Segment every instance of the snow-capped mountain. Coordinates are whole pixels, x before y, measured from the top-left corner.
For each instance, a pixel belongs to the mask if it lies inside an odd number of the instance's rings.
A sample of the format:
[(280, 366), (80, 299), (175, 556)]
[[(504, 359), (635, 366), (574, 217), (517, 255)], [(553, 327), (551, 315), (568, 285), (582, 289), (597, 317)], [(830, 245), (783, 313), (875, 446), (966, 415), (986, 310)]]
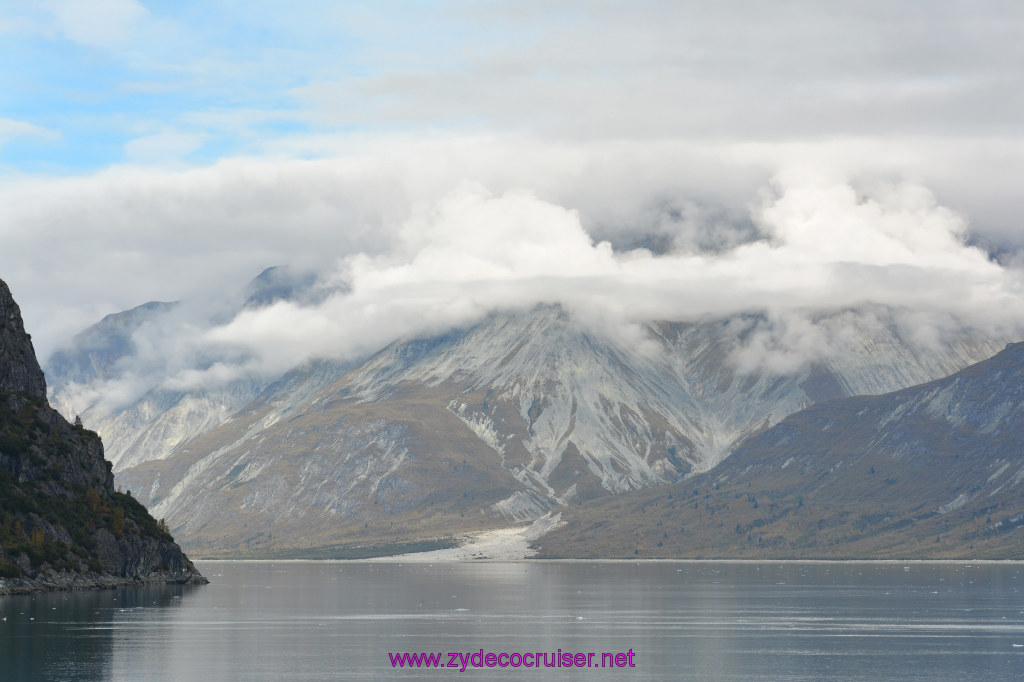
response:
[[(341, 545), (417, 537), (533, 519), (548, 511), (606, 495), (674, 482), (714, 467), (743, 440), (816, 401), (857, 394), (878, 394), (942, 377), (998, 351), (1003, 342), (962, 333), (941, 346), (916, 344), (903, 336), (884, 308), (821, 314), (814, 322), (831, 341), (831, 350), (814, 361), (781, 368), (760, 365), (750, 359), (773, 325), (760, 314), (689, 323), (651, 323), (625, 334), (584, 323), (559, 306), (495, 312), (474, 325), (433, 337), (396, 342), (360, 362), (348, 364), (327, 360), (304, 364), (277, 380), (248, 378), (203, 391), (153, 391), (95, 424), (116, 459), (117, 480), (167, 520), (186, 546), (204, 550)], [(51, 377), (58, 405), (62, 386), (82, 386), (77, 374), (74, 382)]]

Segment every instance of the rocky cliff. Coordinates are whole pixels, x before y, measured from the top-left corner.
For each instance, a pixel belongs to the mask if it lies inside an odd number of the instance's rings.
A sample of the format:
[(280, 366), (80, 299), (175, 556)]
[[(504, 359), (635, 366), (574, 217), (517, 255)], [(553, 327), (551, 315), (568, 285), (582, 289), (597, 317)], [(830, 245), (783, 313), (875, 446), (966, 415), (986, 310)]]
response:
[(43, 373), (36, 359), (30, 336), (25, 332), (19, 309), (6, 284), (0, 279), (0, 391), (21, 395), (36, 400), (46, 400), (46, 387)]
[(172, 538), (164, 523), (156, 521), (130, 493), (115, 492), (111, 465), (105, 460), (100, 437), (78, 424), (72, 425), (47, 404), (45, 381), (19, 310), (6, 284), (0, 279), (0, 594), (45, 589), (74, 589), (146, 582), (206, 583)]

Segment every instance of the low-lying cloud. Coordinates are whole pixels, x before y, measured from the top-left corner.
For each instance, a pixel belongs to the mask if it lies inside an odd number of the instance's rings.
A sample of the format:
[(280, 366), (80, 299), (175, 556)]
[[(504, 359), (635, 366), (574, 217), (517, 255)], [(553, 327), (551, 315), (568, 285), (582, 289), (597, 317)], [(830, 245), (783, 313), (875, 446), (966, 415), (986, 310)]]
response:
[[(136, 352), (101, 383), (84, 387), (75, 405), (122, 405), (157, 387), (175, 391), (209, 388), (246, 376), (268, 380), (311, 358), (358, 359), (394, 341), (472, 324), (493, 310), (559, 303), (583, 323), (635, 345), (642, 339), (637, 326), (652, 320), (695, 320), (756, 311), (769, 322), (747, 334), (746, 350), (735, 358), (739, 369), (785, 372), (837, 352), (836, 329), (822, 330), (820, 312), (883, 306), (900, 311), (894, 323), (919, 344), (941, 343), (950, 329), (970, 327), (991, 338), (1018, 338), (1023, 325), (1022, 272), (1016, 242), (999, 231), (978, 231), (957, 195), (931, 190), (928, 169), (947, 169), (960, 152), (953, 146), (830, 142), (815, 146), (700, 143), (685, 140), (619, 143), (556, 144), (533, 138), (396, 136), (353, 142), (336, 158), (309, 161), (236, 159), (182, 172), (118, 166), (84, 178), (16, 178), (0, 187), (1, 272), (21, 304), (38, 353), (44, 358), (102, 316), (152, 300), (183, 301), (176, 313), (135, 331)], [(241, 311), (245, 282), (272, 264), (317, 274), (317, 294)], [(999, 262), (972, 242), (1000, 244)]]
[[(584, 319), (634, 323), (655, 320), (687, 320), (752, 311), (784, 312), (833, 310), (874, 304), (949, 315), (990, 332), (1021, 323), (1006, 311), (1021, 308), (1021, 273), (1002, 268), (978, 248), (966, 245), (964, 218), (938, 204), (925, 188), (911, 184), (881, 185), (864, 194), (848, 184), (804, 181), (798, 177), (780, 176), (752, 213), (762, 237), (718, 253), (677, 249), (657, 254), (643, 248), (617, 252), (608, 241), (594, 241), (583, 227), (578, 213), (524, 192), (491, 193), (480, 185), (464, 184), (435, 203), (419, 206), (402, 227), (392, 251), (376, 256), (356, 254), (340, 260), (338, 270), (351, 288), (312, 308), (282, 302), (270, 308), (244, 312), (231, 322), (208, 332), (211, 341), (250, 347), (277, 372), (295, 363), (290, 354), (351, 358), (376, 349), (393, 340), (468, 324), (495, 308), (524, 308), (540, 303), (560, 303)], [(799, 339), (788, 345), (799, 352)]]
[[(495, 309), (525, 309), (540, 303), (558, 303), (596, 331), (634, 343), (643, 340), (636, 325), (655, 320), (700, 320), (757, 311), (764, 319), (756, 328), (736, 329), (747, 339), (734, 359), (738, 370), (787, 373), (842, 351), (844, 328), (873, 323), (872, 311), (880, 307), (897, 312), (874, 324), (897, 324), (903, 337), (923, 347), (939, 345), (951, 332), (968, 327), (989, 338), (1013, 336), (1024, 330), (1022, 271), (1001, 265), (969, 243), (964, 217), (938, 204), (931, 191), (915, 183), (874, 181), (857, 184), (803, 171), (781, 172), (752, 199), (746, 224), (724, 223), (721, 232), (740, 231), (734, 243), (704, 248), (692, 239), (692, 226), (683, 221), (661, 223), (664, 249), (615, 248), (610, 240), (596, 240), (586, 228), (581, 213), (522, 189), (493, 192), (481, 183), (463, 182), (436, 199), (411, 201), (406, 216), (375, 241), (373, 250), (356, 249), (319, 268), (320, 295), (299, 301), (283, 300), (225, 317), (226, 311), (237, 310), (241, 299), (223, 298), (220, 305), (191, 303), (160, 322), (141, 327), (135, 334), (136, 354), (122, 362), (118, 375), (105, 384), (79, 388), (74, 400), (105, 410), (131, 401), (153, 388), (180, 391), (211, 389), (243, 377), (273, 378), (304, 362), (321, 358), (356, 360), (396, 340), (440, 333), (476, 322)], [(861, 309), (845, 323), (842, 314), (822, 323), (822, 313)]]

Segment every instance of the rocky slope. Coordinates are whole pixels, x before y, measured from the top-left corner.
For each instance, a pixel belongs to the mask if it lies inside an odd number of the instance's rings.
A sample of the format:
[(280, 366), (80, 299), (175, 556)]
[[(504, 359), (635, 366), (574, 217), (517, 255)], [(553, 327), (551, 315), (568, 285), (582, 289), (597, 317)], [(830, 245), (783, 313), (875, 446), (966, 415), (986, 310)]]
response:
[[(164, 386), (175, 372), (204, 369), (218, 363), (228, 365), (238, 358), (225, 358), (207, 348), (173, 368), (159, 355), (181, 353), (181, 348), (157, 348), (163, 339), (179, 337), (185, 328), (188, 335), (199, 336), (202, 329), (229, 320), (240, 311), (268, 306), (282, 299), (303, 304), (314, 304), (327, 290), (317, 289), (314, 275), (271, 266), (238, 292), (225, 292), (205, 302), (152, 302), (110, 315), (75, 336), (67, 347), (57, 350), (46, 362), (51, 404), (69, 418), (79, 415), (104, 438), (106, 453), (116, 472), (146, 461), (167, 457), (176, 447), (216, 427), (259, 395), (271, 381), (261, 376), (245, 372), (240, 378), (205, 388), (189, 390)], [(151, 356), (140, 358), (139, 345), (146, 346)], [(153, 385), (137, 396), (136, 385)], [(118, 398), (123, 393), (132, 397)]]
[(148, 343), (168, 332), (176, 323), (181, 304), (153, 302), (109, 316), (77, 335), (68, 348), (59, 350), (47, 360), (46, 370), (51, 386), (50, 403), (69, 418), (79, 415), (104, 438), (107, 457), (117, 470), (145, 461), (164, 457), (177, 445), (216, 426), (259, 394), (265, 382), (248, 378), (209, 390), (186, 391), (157, 387), (124, 404), (109, 401), (108, 397), (137, 381), (145, 381), (145, 372), (161, 370), (134, 366), (139, 342)]
[[(168, 429), (150, 461), (121, 460), (117, 478), (169, 524), (186, 546), (206, 554), (258, 555), (319, 547), (344, 555), (346, 547), (393, 543), (535, 519), (548, 511), (615, 494), (673, 482), (715, 466), (745, 438), (816, 401), (859, 393), (877, 393), (944, 376), (998, 350), (998, 343), (961, 334), (942, 347), (921, 348), (904, 338), (882, 309), (825, 314), (816, 323), (836, 340), (837, 351), (819, 361), (782, 372), (742, 367), (738, 358), (771, 324), (757, 314), (688, 324), (649, 324), (628, 340), (586, 326), (555, 305), (528, 310), (496, 312), (474, 326), (429, 338), (397, 342), (352, 367), (327, 360), (298, 368), (266, 387), (246, 406), (207, 422), (209, 412), (196, 414), (176, 429)], [(154, 415), (150, 425), (168, 418), (169, 411)], [(191, 393), (178, 402), (203, 399)]]
[(115, 491), (110, 462), (105, 461), (100, 437), (78, 425), (72, 425), (47, 404), (45, 382), (17, 307), (6, 284), (0, 279), (0, 594), (41, 589), (70, 589), (142, 582), (206, 582), (172, 539), (165, 525), (154, 520), (130, 494)]
[(1024, 344), (1011, 344), (996, 356), (943, 379), (880, 396), (864, 396), (824, 402), (797, 413), (743, 443), (729, 458), (707, 473), (677, 485), (631, 495), (566, 512), (567, 526), (541, 539), (542, 556), (890, 558), (1024, 558)]

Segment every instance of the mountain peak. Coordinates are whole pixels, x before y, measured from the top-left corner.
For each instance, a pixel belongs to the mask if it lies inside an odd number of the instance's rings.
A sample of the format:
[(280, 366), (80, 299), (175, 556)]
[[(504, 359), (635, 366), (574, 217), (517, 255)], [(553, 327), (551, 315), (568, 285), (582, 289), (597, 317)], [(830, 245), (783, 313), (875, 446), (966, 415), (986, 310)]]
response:
[(271, 266), (264, 270), (250, 282), (245, 292), (246, 298), (244, 308), (258, 308), (268, 306), (280, 301), (291, 301), (309, 294), (311, 289), (316, 282), (316, 275), (311, 272), (304, 272), (296, 271), (286, 266)]
[(36, 358), (30, 337), (25, 330), (20, 310), (5, 282), (0, 279), (0, 391), (25, 395), (45, 400), (46, 392), (45, 378)]

